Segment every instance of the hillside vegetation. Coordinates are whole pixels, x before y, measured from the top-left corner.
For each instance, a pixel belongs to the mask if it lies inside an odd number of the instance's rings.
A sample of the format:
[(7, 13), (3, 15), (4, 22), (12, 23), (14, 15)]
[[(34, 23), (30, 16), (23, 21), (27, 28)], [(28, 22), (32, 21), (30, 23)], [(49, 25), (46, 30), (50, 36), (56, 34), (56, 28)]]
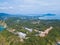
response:
[[(22, 42), (20, 41), (20, 37), (17, 36), (19, 35), (16, 35), (10, 32), (6, 29), (0, 32), (0, 45), (55, 45), (57, 41), (60, 41), (60, 20), (23, 20), (15, 18), (11, 18), (5, 21), (5, 23), (6, 23), (8, 27), (7, 28), (11, 29), (9, 28), (15, 29), (15, 32), (22, 32), (27, 34), (27, 38), (28, 36), (29, 38), (28, 39), (24, 39), (24, 41)], [(43, 37), (37, 36), (33, 36), (37, 33), (39, 33), (34, 31), (36, 28), (36, 30), (43, 31), (48, 28), (50, 27), (51, 25), (53, 28), (49, 33), (47, 36)], [(24, 27), (32, 28), (34, 30), (31, 32), (30, 32), (24, 29)], [(27, 32), (28, 32), (29, 33), (27, 33)]]

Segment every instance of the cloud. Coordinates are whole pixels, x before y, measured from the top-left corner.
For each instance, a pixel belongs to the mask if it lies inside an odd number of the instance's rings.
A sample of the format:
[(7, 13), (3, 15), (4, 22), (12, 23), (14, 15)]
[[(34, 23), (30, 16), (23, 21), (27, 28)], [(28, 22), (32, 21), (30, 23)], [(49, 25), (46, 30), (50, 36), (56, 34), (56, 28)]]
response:
[(12, 9), (14, 8), (11, 6), (8, 7), (0, 7), (1, 10)]
[(8, 5), (8, 2), (2, 2), (1, 1), (0, 6), (4, 6)]
[(0, 5), (0, 10), (6, 10), (9, 9), (7, 10), (12, 9), (15, 7), (11, 6), (11, 4), (5, 1), (6, 2), (1, 2)]
[[(56, 13), (60, 11), (60, 1), (58, 0), (9, 0), (11, 1), (7, 0), (3, 0), (3, 2), (1, 2), (1, 0), (0, 1), (0, 13), (1, 11), (1, 10), (6, 11), (7, 11), (8, 8), (8, 11), (12, 12), (13, 11), (12, 10), (15, 11), (15, 14), (17, 12), (21, 13), (20, 12), (25, 14), (26, 13), (45, 13), (49, 12)], [(12, 9), (11, 11), (10, 9), (11, 9)]]

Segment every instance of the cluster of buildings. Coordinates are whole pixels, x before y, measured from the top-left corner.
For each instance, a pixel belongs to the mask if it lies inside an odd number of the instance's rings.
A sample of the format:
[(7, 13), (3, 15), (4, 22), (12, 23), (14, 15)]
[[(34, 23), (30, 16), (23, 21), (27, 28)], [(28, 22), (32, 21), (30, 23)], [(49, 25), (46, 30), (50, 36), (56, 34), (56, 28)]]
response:
[[(52, 25), (51, 27), (50, 27), (44, 31), (40, 31), (36, 30), (34, 30), (40, 34), (37, 34), (37, 36), (44, 37), (47, 35), (48, 35), (49, 31), (53, 29)], [(25, 39), (27, 35), (27, 34), (21, 32), (17, 32), (17, 33), (21, 39)], [(26, 28), (25, 29), (27, 30), (31, 32), (32, 32), (32, 29)]]
[[(50, 27), (47, 29), (43, 31), (35, 30), (34, 31), (39, 33), (33, 36), (35, 36), (46, 37), (44, 36), (48, 35), (49, 31), (53, 29), (52, 25), (51, 27)], [(15, 34), (19, 34), (17, 35), (19, 36), (21, 40), (19, 41), (23, 42), (25, 38), (26, 39), (29, 39), (25, 36), (27, 36), (27, 34), (22, 32), (14, 32), (15, 30), (16, 29), (11, 29), (10, 31), (8, 28), (9, 32), (11, 32)], [(24, 29), (29, 31), (30, 33), (34, 30), (26, 27)]]

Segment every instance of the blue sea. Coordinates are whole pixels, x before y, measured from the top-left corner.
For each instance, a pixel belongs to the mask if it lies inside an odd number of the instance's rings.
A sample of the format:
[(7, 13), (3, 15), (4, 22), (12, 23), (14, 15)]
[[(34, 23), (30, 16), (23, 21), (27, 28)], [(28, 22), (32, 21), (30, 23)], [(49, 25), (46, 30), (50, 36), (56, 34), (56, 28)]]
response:
[(0, 26), (0, 31), (3, 31), (5, 28), (2, 26)]
[(60, 44), (56, 44), (59, 45), (60, 45)]

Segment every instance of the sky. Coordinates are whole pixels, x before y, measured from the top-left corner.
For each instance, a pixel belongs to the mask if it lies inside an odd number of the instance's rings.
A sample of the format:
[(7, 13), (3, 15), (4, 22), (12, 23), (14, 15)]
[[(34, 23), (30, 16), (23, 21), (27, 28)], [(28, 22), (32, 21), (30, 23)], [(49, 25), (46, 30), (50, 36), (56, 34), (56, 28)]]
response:
[(57, 13), (57, 15), (60, 11), (60, 0), (0, 0), (0, 12), (4, 12), (13, 13), (23, 13), (21, 14), (25, 13), (23, 14), (29, 14), (30, 13), (32, 14), (37, 13), (35, 14), (40, 13)]
[(60, 11), (60, 0), (0, 0), (0, 14), (2, 12), (6, 13), (17, 14), (38, 14), (49, 13), (53, 13), (58, 15), (55, 16), (59, 17)]

